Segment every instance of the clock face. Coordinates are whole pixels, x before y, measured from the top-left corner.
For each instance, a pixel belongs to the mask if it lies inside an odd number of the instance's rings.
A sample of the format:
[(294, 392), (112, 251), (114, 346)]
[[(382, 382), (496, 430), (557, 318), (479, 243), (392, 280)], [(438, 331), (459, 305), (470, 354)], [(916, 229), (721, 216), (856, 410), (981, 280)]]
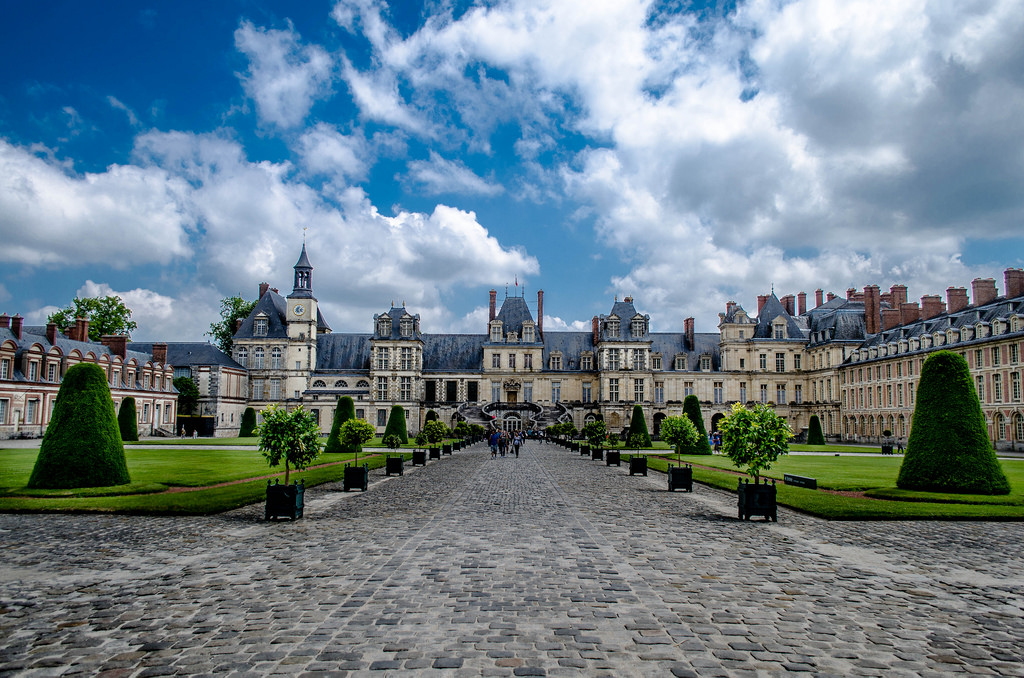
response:
[(300, 316), (304, 314), (305, 310), (304, 306), (302, 304), (298, 304), (294, 306), (293, 310), (296, 315), (300, 315)]

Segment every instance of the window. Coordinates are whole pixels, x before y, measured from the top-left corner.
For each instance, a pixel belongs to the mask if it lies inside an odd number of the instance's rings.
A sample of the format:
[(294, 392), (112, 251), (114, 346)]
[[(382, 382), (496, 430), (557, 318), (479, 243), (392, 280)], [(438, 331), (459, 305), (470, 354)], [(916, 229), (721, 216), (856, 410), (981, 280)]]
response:
[(491, 402), (501, 402), (501, 386), (500, 382), (491, 382)]
[(740, 358), (739, 361), (739, 368), (741, 369), (745, 369), (745, 360), (744, 358)]
[(282, 349), (279, 347), (275, 347), (271, 349), (271, 369), (282, 369)]
[(581, 356), (581, 370), (586, 371), (591, 371), (593, 368), (593, 360), (592, 356), (588, 355)]
[(652, 370), (662, 370), (662, 356), (652, 356)]
[(700, 371), (711, 371), (711, 356), (702, 356), (700, 359)]
[(413, 336), (413, 320), (410, 318), (403, 318), (400, 322), (400, 333), (402, 337), (409, 337)]
[(722, 404), (724, 396), (723, 382), (713, 382), (713, 395), (715, 404)]
[(378, 376), (376, 382), (376, 400), (388, 400), (388, 378), (384, 376)]
[(802, 404), (802, 385), (796, 384), (794, 387), (794, 400), (796, 404)]
[(501, 342), (502, 336), (502, 329), (500, 323), (495, 323), (497, 324), (492, 325), (490, 331), (490, 342)]
[(560, 355), (552, 355), (550, 358), (550, 370), (562, 370), (562, 360)]
[(508, 361), (508, 368), (514, 370), (516, 366), (516, 354), (508, 354), (507, 363)]
[(524, 355), (524, 369), (531, 370), (533, 369), (532, 360), (532, 354), (528, 353)]
[(1014, 402), (1020, 402), (1021, 398), (1021, 380), (1019, 372), (1013, 372), (1010, 374), (1011, 392), (1011, 397)]
[(655, 403), (665, 403), (664, 388), (664, 381), (655, 381), (654, 384), (654, 399)]
[(258, 401), (262, 401), (264, 392), (264, 379), (254, 379), (252, 382), (252, 399)]
[(57, 363), (50, 363), (47, 367), (47, 381), (52, 383), (57, 381)]
[(143, 388), (147, 390), (149, 390), (150, 386), (150, 374), (148, 373), (144, 373), (143, 378)]
[(744, 404), (747, 400), (747, 386), (746, 382), (741, 382), (739, 385), (739, 401)]
[(689, 396), (694, 394), (694, 382), (690, 381), (686, 381), (684, 384), (684, 397)]
[(767, 384), (760, 384), (760, 403), (764, 404), (768, 402), (768, 388)]
[(0, 399), (0, 425), (6, 425), (8, 416), (9, 406), (9, 400), (5, 399)]
[(1005, 417), (1001, 414), (997, 414), (995, 418), (996, 423), (997, 439), (1002, 441), (1007, 439), (1007, 429)]
[(632, 337), (636, 338), (640, 338), (644, 336), (645, 332), (645, 322), (641, 319), (636, 319), (631, 322), (631, 333)]
[(412, 377), (405, 376), (400, 378), (400, 392), (399, 399), (403, 401), (408, 401), (412, 400)]
[(767, 369), (767, 355), (762, 352), (759, 356), (759, 367), (762, 371)]
[(269, 400), (275, 401), (280, 400), (281, 395), (280, 384), (280, 379), (271, 379), (269, 382)]
[(634, 379), (634, 402), (637, 403), (643, 402), (644, 398), (644, 380), (640, 379)]
[(645, 355), (646, 351), (643, 349), (633, 349), (632, 354), (632, 369), (641, 370), (645, 369), (646, 365)]
[(264, 348), (260, 347), (256, 347), (253, 352), (253, 362), (252, 367), (255, 369), (263, 369), (264, 365), (264, 359), (265, 355)]
[(533, 343), (535, 340), (535, 328), (531, 325), (525, 325), (523, 328), (523, 342), (528, 343)]
[(560, 381), (551, 381), (551, 402), (556, 403), (561, 402), (561, 386)]
[(776, 325), (774, 328), (774, 339), (785, 339), (785, 326), (781, 325)]
[(38, 381), (39, 365), (38, 361), (32, 361), (29, 363), (28, 380), (32, 382)]
[(983, 352), (980, 348), (974, 351), (975, 357), (975, 367), (979, 368), (983, 367)]
[(401, 370), (410, 370), (414, 368), (413, 363), (413, 355), (412, 348), (408, 347), (403, 347), (401, 350)]
[(385, 347), (379, 347), (377, 353), (377, 369), (382, 370), (390, 368), (390, 359), (389, 348)]
[(896, 384), (897, 402), (897, 407), (903, 407), (904, 403), (904, 393), (902, 384)]
[(980, 402), (985, 403), (984, 390), (984, 378), (981, 374), (976, 377), (976, 386), (977, 394), (979, 398)]
[(248, 351), (246, 347), (240, 347), (236, 353), (236, 361), (244, 367), (248, 367), (247, 360), (248, 362)]
[(617, 370), (621, 369), (621, 364), (620, 349), (609, 349), (607, 353), (607, 364), (609, 370)]
[(500, 354), (494, 353), (493, 355), (492, 353), (491, 367), (496, 369), (500, 367)]
[(295, 370), (298, 371), (302, 369), (301, 366), (301, 361), (295, 361)]
[(992, 379), (993, 381), (993, 390), (994, 402), (1002, 402), (1002, 375), (998, 373), (993, 375)]
[(793, 357), (793, 364), (794, 370), (801, 370), (801, 355), (796, 353)]
[[(120, 387), (120, 370), (113, 370), (111, 374), (111, 383), (110, 381), (112, 387)], [(191, 372), (190, 368), (184, 368), (186, 373), (181, 376), (191, 377)], [(179, 371), (176, 368), (175, 372)]]
[[(533, 402), (533, 382), (525, 382), (523, 386), (523, 394), (524, 402)], [(585, 387), (589, 385), (586, 383)]]
[(612, 402), (617, 402), (619, 399), (619, 381), (617, 378), (609, 379), (609, 400)]
[(27, 401), (25, 420), (25, 424), (35, 424), (39, 401), (35, 399)]
[(379, 319), (377, 325), (377, 331), (379, 336), (387, 337), (391, 335), (391, 321), (390, 317), (384, 316)]
[(786, 404), (786, 384), (782, 383), (778, 383), (776, 386), (776, 403), (780, 405)]
[(609, 335), (615, 337), (620, 337), (620, 324), (619, 320), (615, 319), (613, 320), (609, 320), (606, 326)]
[(147, 424), (150, 420), (150, 404), (146, 402), (143, 406), (142, 415), (142, 422)]
[(268, 332), (268, 319), (265, 317), (257, 317), (254, 321), (254, 331), (253, 329), (254, 336), (266, 336)]
[(377, 411), (377, 427), (385, 427), (387, 418), (387, 411), (382, 409)]
[(0, 379), (10, 379), (10, 359), (4, 359), (0, 361)]
[(686, 370), (686, 356), (676, 356), (675, 361), (675, 370), (682, 371)]
[(996, 346), (991, 348), (991, 356), (992, 366), (996, 367), (1000, 366), (1000, 347)]
[(775, 372), (780, 373), (785, 372), (785, 353), (775, 353)]

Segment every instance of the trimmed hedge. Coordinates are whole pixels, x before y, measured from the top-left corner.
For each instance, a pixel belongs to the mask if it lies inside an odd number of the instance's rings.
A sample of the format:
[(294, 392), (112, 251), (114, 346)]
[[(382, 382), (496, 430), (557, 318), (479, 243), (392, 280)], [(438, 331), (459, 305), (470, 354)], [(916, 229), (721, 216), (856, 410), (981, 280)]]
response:
[(333, 419), (331, 431), (324, 449), (325, 452), (334, 453), (357, 453), (359, 450), (343, 443), (340, 434), (342, 425), (347, 421), (355, 418), (354, 400), (348, 396), (341, 396), (338, 400)]
[(641, 447), (647, 448), (651, 447), (651, 441), (645, 419), (643, 410), (641, 405), (635, 404), (633, 410), (627, 440), (631, 445), (635, 444)]
[(699, 400), (696, 395), (689, 395), (684, 399), (683, 406), (683, 415), (688, 417), (696, 428), (699, 435), (697, 440), (693, 445), (685, 446), (680, 450), (684, 454), (699, 454), (708, 455), (712, 454), (710, 443), (708, 441), (708, 435), (703, 420)]
[(966, 360), (956, 352), (940, 351), (931, 355), (925, 362), (921, 370), (913, 421), (906, 452), (897, 480), (897, 486), (901, 489), (972, 494), (1001, 495), (1010, 493), (1010, 486), (988, 438), (984, 417)]
[(129, 396), (122, 400), (117, 416), (117, 421), (121, 440), (130, 442), (139, 440), (137, 424), (137, 412), (135, 399)]
[(809, 422), (809, 426), (807, 440), (807, 445), (826, 445), (819, 417), (816, 415), (812, 415)]
[(391, 410), (383, 436), (385, 438), (389, 435), (396, 435), (401, 440), (402, 444), (408, 444), (408, 439), (405, 412), (403, 407), (399, 405), (393, 405)]
[(257, 419), (255, 410), (251, 407), (247, 407), (244, 411), (241, 420), (239, 435), (239, 437), (255, 437), (256, 435)]
[[(54, 408), (52, 417), (45, 433), (38, 456), (27, 486), (31, 488), (60, 489), (87, 487), (103, 487), (130, 483), (122, 441), (104, 369), (92, 363), (81, 363), (71, 367), (64, 376)], [(131, 409), (134, 414), (134, 400)]]

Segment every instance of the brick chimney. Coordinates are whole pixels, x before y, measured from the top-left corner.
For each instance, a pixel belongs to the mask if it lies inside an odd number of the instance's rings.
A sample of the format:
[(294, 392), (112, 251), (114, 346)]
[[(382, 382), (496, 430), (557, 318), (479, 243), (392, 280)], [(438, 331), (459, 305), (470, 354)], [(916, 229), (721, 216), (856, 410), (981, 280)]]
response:
[(864, 301), (865, 325), (865, 329), (868, 334), (875, 334), (879, 332), (881, 328), (880, 303), (880, 288), (876, 285), (869, 285), (864, 288), (862, 296)]
[(539, 290), (537, 294), (537, 316), (537, 326), (538, 334), (543, 334), (543, 290)]
[(887, 304), (892, 308), (893, 301), (891, 292), (885, 292), (880, 294), (880, 302)]
[(245, 319), (243, 318), (237, 318), (235, 324), (235, 326), (233, 334), (237, 333), (240, 329)]
[(1008, 298), (1014, 298), (1024, 295), (1024, 269), (1016, 268), (1009, 268), (1004, 271), (1005, 295)]
[(827, 295), (826, 299), (826, 303), (831, 301), (836, 298), (837, 295), (831, 292), (830, 291)]
[(11, 330), (16, 339), (21, 340), (22, 336), (23, 319), (20, 314), (17, 314), (11, 318)]
[(891, 301), (892, 307), (898, 309), (900, 305), (908, 302), (907, 287), (901, 284), (897, 284), (890, 288)]
[(0, 328), (6, 329), (10, 329), (10, 324), (11, 318), (5, 313), (0, 314)]
[(687, 348), (692, 351), (695, 350), (695, 332), (694, 317), (689, 317), (684, 320), (684, 331)]
[(925, 295), (921, 297), (921, 317), (925, 320), (933, 318), (944, 313), (946, 309), (946, 305), (942, 301), (940, 295)]
[(795, 314), (795, 300), (794, 295), (790, 294), (786, 295), (780, 300), (783, 306), (787, 313), (791, 316)]
[[(489, 322), (493, 321), (496, 316), (496, 300), (497, 290), (491, 289), (489, 295)], [(488, 334), (490, 328), (488, 326)]]
[(46, 334), (47, 340), (51, 345), (55, 344), (58, 337), (58, 333), (56, 323), (51, 322), (46, 324)]
[(75, 318), (75, 331), (78, 341), (87, 342), (89, 341), (89, 328), (90, 320), (83, 318)]
[(262, 299), (269, 289), (270, 288), (269, 283), (265, 282), (261, 282), (259, 285), (259, 294), (258, 299)]
[(900, 325), (906, 325), (920, 320), (921, 315), (919, 307), (917, 302), (909, 302), (900, 304), (900, 312), (901, 316)]
[(165, 366), (167, 362), (167, 343), (154, 343), (152, 347), (152, 358), (154, 363), (158, 363)]
[(972, 286), (974, 302), (974, 306), (981, 306), (994, 300), (997, 296), (994, 278), (977, 278), (972, 281)]
[(799, 292), (797, 295), (798, 309), (799, 315), (805, 315), (807, 310), (806, 301), (807, 296), (805, 292)]
[(947, 295), (947, 308), (949, 313), (954, 313), (968, 307), (969, 303), (966, 288), (962, 287), (948, 287), (946, 291)]
[(815, 292), (815, 308), (819, 307), (823, 305), (823, 290), (819, 287)]
[(883, 330), (888, 330), (892, 329), (900, 324), (901, 316), (900, 310), (895, 308), (887, 308), (881, 310), (881, 321)]
[(846, 295), (847, 300), (850, 301), (854, 300), (854, 299), (857, 294), (857, 289), (852, 287), (848, 289)]
[(592, 336), (593, 344), (596, 345), (599, 343), (600, 334), (599, 329), (599, 321), (597, 316), (594, 316), (592, 320)]
[(276, 294), (279, 294), (279, 289), (275, 287), (274, 288), (270, 288), (270, 290)]
[(757, 312), (759, 316), (761, 312), (768, 299), (768, 295), (758, 295), (758, 301)]
[(124, 361), (126, 358), (128, 336), (124, 335), (103, 335), (101, 338), (102, 345), (108, 348), (114, 354), (118, 356)]

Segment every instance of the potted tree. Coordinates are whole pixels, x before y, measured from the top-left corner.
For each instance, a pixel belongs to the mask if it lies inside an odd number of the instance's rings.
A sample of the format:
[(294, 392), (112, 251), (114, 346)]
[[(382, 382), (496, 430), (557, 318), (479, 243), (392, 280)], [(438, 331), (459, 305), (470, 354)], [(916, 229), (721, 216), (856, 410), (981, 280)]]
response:
[(753, 484), (741, 479), (738, 486), (738, 518), (749, 520), (750, 516), (763, 515), (768, 520), (777, 521), (776, 489), (774, 479), (771, 485), (759, 483), (760, 473), (769, 469), (779, 456), (788, 452), (788, 443), (793, 434), (785, 420), (777, 415), (773, 409), (763, 404), (758, 404), (750, 411), (739, 403), (734, 403), (731, 412), (720, 424), (723, 452), (738, 467), (745, 467), (746, 473), (754, 478)]
[[(602, 453), (606, 434), (606, 426), (604, 421), (597, 420), (585, 424), (582, 430), (583, 435), (590, 445), (592, 455)], [(605, 456), (606, 464), (610, 465), (614, 464), (618, 466), (619, 462), (617, 451), (608, 450)], [(591, 457), (598, 460), (601, 457)]]
[(289, 484), (291, 467), (301, 472), (320, 455), (322, 445), (319, 426), (313, 414), (300, 406), (290, 412), (273, 404), (262, 411), (263, 421), (257, 428), (259, 449), (272, 468), (284, 463), (285, 471), (284, 485), (268, 482), (265, 512), (265, 519), (287, 516), (293, 520), (302, 517), (304, 505), (304, 483)]
[(447, 435), (448, 431), (447, 426), (438, 419), (428, 421), (424, 426), (423, 433), (430, 446), (429, 453), (430, 459), (440, 459), (441, 455), (441, 450), (437, 445), (443, 441)]
[[(386, 459), (386, 475), (390, 476), (394, 474), (400, 475), (404, 475), (404, 460), (401, 454), (393, 457), (389, 454)], [(402, 443), (401, 438), (395, 434), (384, 435), (382, 442), (385, 446), (393, 451), (398, 449)]]
[[(681, 454), (682, 450), (696, 444), (701, 435), (689, 416), (685, 415), (677, 417), (667, 417), (662, 421), (660, 431), (662, 440), (673, 445), (676, 454)], [(688, 464), (684, 466), (680, 459), (679, 466), (668, 466), (668, 491), (679, 489), (686, 491), (692, 491), (692, 467)]]
[(648, 475), (647, 466), (647, 456), (639, 453), (640, 448), (649, 447), (650, 442), (648, 437), (645, 442), (645, 435), (638, 433), (631, 433), (628, 438), (627, 442), (627, 446), (634, 449), (634, 454), (629, 457), (629, 474), (632, 475), (640, 474), (646, 476)]
[[(425, 466), (427, 462), (427, 451), (424, 449), (415, 449), (412, 454), (412, 466)], [(425, 432), (422, 431), (416, 435), (414, 441), (416, 445), (422, 448), (428, 444), (428, 440)]]
[(339, 435), (342, 443), (355, 448), (354, 464), (345, 466), (343, 484), (343, 490), (347, 492), (350, 489), (358, 488), (365, 492), (368, 488), (368, 467), (365, 463), (361, 468), (358, 464), (358, 455), (362, 445), (372, 439), (375, 433), (374, 427), (366, 421), (359, 419), (349, 419), (341, 427)]

